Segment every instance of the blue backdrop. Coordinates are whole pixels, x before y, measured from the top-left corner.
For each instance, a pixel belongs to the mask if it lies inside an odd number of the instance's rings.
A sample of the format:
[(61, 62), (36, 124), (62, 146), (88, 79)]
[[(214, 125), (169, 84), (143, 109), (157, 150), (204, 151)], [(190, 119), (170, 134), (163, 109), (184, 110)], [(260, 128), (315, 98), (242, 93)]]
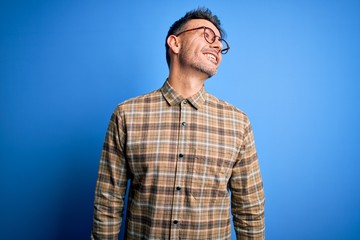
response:
[(205, 83), (208, 91), (244, 110), (252, 120), (266, 193), (266, 239), (360, 239), (360, 191), (359, 187), (360, 153), (360, 2), (355, 0), (327, 0), (283, 1), (279, 0), (201, 1), (169, 1), (159, 4), (152, 1), (27, 1), (9, 0), (0, 2), (0, 104), (1, 116), (0, 139), (1, 173), (0, 177), (1, 205), (0, 229), (1, 239), (88, 239), (91, 231), (94, 191), (101, 148), (110, 116), (116, 105), (124, 100), (160, 88), (168, 74), (165, 58), (164, 40), (169, 26), (187, 11), (198, 6), (207, 6), (221, 18), (232, 50), (224, 57), (218, 74)]

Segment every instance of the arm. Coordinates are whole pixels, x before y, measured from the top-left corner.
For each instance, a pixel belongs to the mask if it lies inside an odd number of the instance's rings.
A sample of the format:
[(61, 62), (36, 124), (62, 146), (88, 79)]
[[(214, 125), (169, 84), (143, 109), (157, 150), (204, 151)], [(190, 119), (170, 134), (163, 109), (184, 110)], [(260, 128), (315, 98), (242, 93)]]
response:
[(94, 207), (93, 227), (91, 237), (92, 240), (99, 239), (118, 239), (118, 236), (122, 220), (122, 215), (127, 182), (127, 167), (124, 148), (125, 144), (125, 133), (122, 120), (120, 114), (115, 110), (111, 118), (107, 131), (104, 143), (98, 171), (98, 177), (96, 185)]
[(241, 149), (236, 162), (233, 168), (233, 173), (230, 182), (230, 186), (232, 194), (231, 202), (232, 206), (233, 221), (237, 239), (257, 239), (259, 240), (264, 239), (265, 234), (264, 217), (264, 204), (265, 200), (264, 196), (262, 179), (260, 173), (259, 165), (255, 147), (254, 138), (250, 123), (248, 120), (243, 136)]

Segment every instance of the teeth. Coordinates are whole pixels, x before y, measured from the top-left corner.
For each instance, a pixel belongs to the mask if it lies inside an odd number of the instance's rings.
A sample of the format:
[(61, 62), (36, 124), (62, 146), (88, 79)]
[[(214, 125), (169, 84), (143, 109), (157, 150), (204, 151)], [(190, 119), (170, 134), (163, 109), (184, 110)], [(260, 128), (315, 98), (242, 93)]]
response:
[(216, 57), (215, 56), (211, 54), (207, 54), (207, 57), (210, 58), (208, 59), (213, 61), (216, 62)]

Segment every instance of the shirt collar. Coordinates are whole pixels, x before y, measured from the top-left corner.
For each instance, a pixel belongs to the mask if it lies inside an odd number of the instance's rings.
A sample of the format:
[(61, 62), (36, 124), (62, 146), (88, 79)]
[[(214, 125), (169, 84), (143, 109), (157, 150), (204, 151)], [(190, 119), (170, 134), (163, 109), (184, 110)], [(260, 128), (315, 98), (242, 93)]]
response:
[[(162, 87), (161, 90), (163, 96), (166, 100), (170, 106), (177, 105), (181, 103), (185, 99), (171, 87), (167, 80)], [(204, 85), (197, 93), (190, 97), (186, 99), (194, 108), (198, 109), (205, 103), (206, 99), (206, 91)]]

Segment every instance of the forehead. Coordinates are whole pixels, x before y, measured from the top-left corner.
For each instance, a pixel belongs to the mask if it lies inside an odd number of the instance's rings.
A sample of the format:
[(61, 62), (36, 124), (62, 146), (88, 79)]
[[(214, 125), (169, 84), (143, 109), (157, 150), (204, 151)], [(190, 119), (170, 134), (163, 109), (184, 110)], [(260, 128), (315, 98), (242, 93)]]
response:
[(198, 27), (202, 27), (203, 26), (211, 28), (215, 33), (216, 35), (220, 35), (220, 33), (216, 26), (209, 21), (204, 19), (191, 19), (193, 20), (189, 20), (185, 25), (185, 26), (184, 30)]

